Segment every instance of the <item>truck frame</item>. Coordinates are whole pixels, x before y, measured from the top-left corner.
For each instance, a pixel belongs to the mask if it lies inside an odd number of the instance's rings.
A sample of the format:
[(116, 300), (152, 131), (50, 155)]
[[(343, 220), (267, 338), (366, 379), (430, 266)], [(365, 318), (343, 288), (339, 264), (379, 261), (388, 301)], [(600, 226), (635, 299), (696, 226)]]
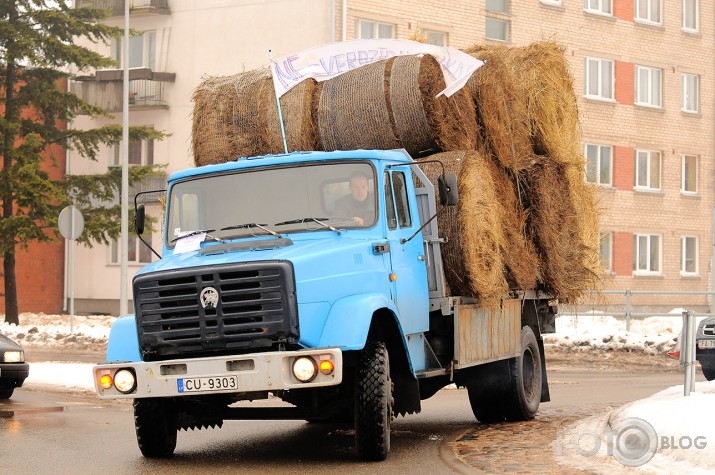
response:
[[(451, 383), (467, 388), (474, 416), (481, 422), (530, 420), (549, 397), (542, 334), (553, 332), (558, 303), (540, 289), (524, 289), (505, 295), (498, 307), (485, 307), (472, 297), (450, 295), (442, 259), (438, 204), (457, 204), (456, 177), (441, 174), (437, 190), (421, 168), (440, 164), (414, 160), (404, 151), (359, 150), (328, 152), (305, 152), (248, 158), (176, 172), (169, 178), (161, 258), (140, 270), (133, 280), (135, 314), (117, 319), (111, 330), (105, 363), (94, 366), (95, 385), (100, 399), (133, 399), (138, 446), (145, 457), (168, 457), (174, 453), (178, 430), (221, 426), (226, 419), (302, 419), (312, 422), (354, 423), (357, 455), (364, 460), (384, 460), (390, 451), (390, 422), (397, 416), (420, 412), (422, 401)], [(362, 173), (369, 178), (375, 213), (374, 221), (360, 226), (328, 206), (334, 196), (349, 191), (351, 174)], [(233, 403), (276, 397), (289, 404), (253, 407)], [(145, 206), (138, 205), (134, 227), (140, 237), (144, 232)]]

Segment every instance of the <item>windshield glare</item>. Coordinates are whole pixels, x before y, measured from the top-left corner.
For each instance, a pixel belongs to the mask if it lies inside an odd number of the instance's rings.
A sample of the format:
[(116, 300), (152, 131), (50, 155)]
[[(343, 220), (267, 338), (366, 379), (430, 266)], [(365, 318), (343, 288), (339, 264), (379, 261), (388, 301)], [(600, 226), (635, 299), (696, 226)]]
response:
[(280, 233), (313, 231), (328, 229), (315, 221), (315, 219), (340, 229), (368, 227), (373, 226), (376, 220), (375, 175), (373, 167), (367, 162), (338, 163), (307, 165), (266, 169), (253, 169), (229, 174), (201, 177), (177, 183), (172, 187), (168, 205), (167, 245), (173, 246), (172, 240), (196, 230), (210, 230), (212, 236), (223, 239), (253, 235), (271, 235), (256, 224)]

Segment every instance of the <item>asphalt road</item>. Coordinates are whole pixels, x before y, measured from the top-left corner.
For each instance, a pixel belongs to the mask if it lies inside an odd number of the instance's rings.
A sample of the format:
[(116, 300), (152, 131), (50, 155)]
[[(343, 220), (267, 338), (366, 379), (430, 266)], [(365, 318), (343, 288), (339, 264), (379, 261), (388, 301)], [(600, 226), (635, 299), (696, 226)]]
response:
[[(57, 473), (90, 474), (123, 473), (282, 473), (420, 474), (445, 473), (475, 473), (469, 465), (469, 444), (460, 443), (460, 459), (454, 454), (454, 441), (477, 426), (470, 409), (466, 392), (462, 390), (444, 390), (423, 403), (423, 413), (398, 419), (393, 423), (392, 451), (387, 461), (380, 463), (367, 463), (356, 460), (353, 454), (353, 433), (348, 427), (292, 421), (227, 421), (223, 428), (179, 433), (176, 455), (172, 460), (155, 461), (142, 458), (135, 441), (131, 405), (125, 401), (99, 401), (91, 395), (61, 392), (35, 387), (19, 389), (9, 402), (0, 402), (0, 473)], [(586, 415), (644, 397), (670, 386), (682, 383), (682, 375), (674, 372), (595, 372), (591, 370), (557, 370), (550, 372), (552, 402), (543, 404), (541, 414), (548, 420)]]

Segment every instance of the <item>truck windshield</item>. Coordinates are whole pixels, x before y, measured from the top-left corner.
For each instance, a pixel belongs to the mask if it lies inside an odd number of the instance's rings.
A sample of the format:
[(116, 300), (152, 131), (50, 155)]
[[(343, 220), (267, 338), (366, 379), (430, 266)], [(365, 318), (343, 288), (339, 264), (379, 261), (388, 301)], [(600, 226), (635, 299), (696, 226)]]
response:
[(338, 162), (260, 169), (248, 169), (233, 173), (195, 177), (175, 184), (171, 190), (167, 208), (168, 222), (166, 237), (167, 246), (174, 247), (177, 238), (199, 230), (212, 230), (211, 235), (221, 239), (250, 236), (268, 236), (274, 233), (304, 232), (331, 229), (324, 225), (340, 229), (372, 227), (377, 219), (374, 166), (367, 162)]

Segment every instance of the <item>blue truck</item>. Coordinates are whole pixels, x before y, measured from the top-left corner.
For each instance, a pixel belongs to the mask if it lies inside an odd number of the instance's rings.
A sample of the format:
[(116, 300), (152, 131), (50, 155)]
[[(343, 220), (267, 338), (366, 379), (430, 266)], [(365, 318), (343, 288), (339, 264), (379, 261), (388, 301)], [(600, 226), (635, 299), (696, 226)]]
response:
[[(412, 158), (403, 150), (360, 150), (327, 152), (298, 152), (247, 158), (175, 172), (168, 181), (159, 259), (141, 269), (133, 280), (134, 315), (119, 318), (111, 328), (106, 362), (93, 367), (97, 394), (104, 399), (133, 399), (137, 442), (144, 457), (169, 457), (174, 453), (178, 430), (221, 426), (225, 420), (258, 419), (293, 419), (354, 424), (357, 457), (366, 460), (385, 460), (390, 450), (390, 424), (395, 417), (420, 412), (422, 401), (451, 383), (467, 389), (474, 416), (482, 423), (533, 419), (541, 402), (549, 400), (542, 334), (554, 331), (557, 302), (538, 288), (510, 291), (496, 308), (482, 306), (476, 298), (450, 294), (443, 266), (438, 213), (459, 203), (455, 175), (437, 172), (438, 180), (430, 180), (424, 170), (441, 164)], [(145, 206), (136, 208), (135, 231), (144, 234)], [(281, 405), (253, 407), (235, 402), (270, 399)], [(352, 211), (346, 200), (359, 201), (360, 211)]]

